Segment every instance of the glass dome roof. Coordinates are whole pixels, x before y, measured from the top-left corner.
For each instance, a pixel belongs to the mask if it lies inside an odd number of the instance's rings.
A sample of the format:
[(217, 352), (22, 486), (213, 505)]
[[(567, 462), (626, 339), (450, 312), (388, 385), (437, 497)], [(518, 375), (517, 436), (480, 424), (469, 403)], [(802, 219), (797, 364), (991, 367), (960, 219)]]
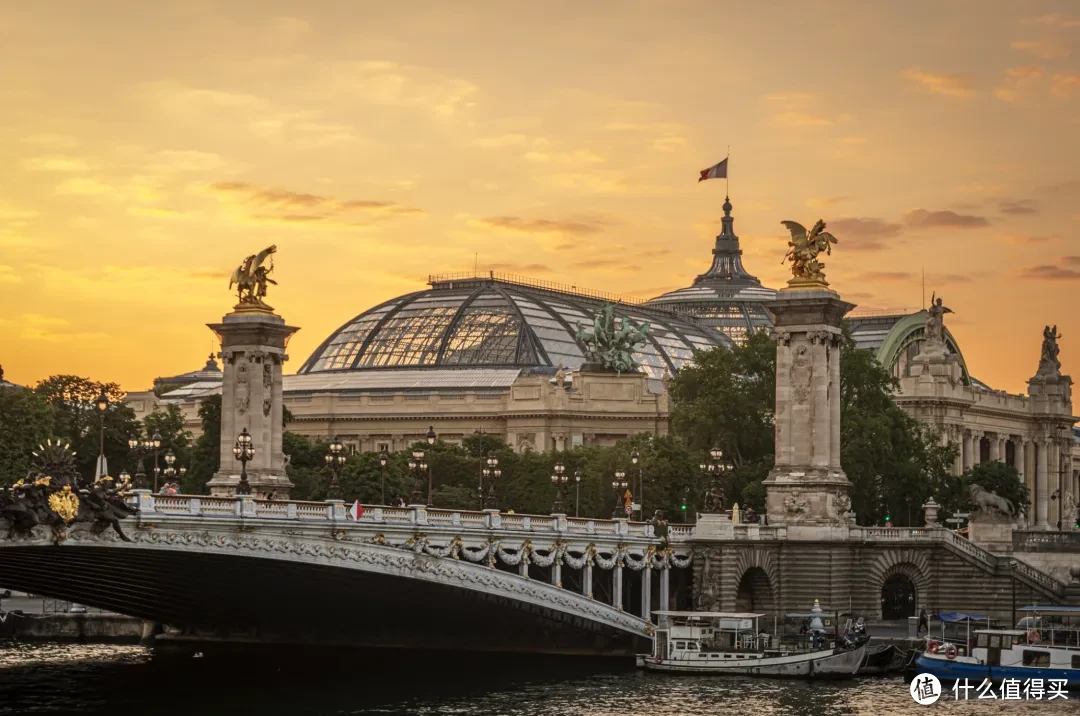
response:
[[(300, 368), (299, 374), (386, 368), (431, 367), (554, 367), (561, 365), (574, 370), (584, 362), (583, 348), (574, 337), (580, 325), (590, 326), (598, 309), (615, 298), (491, 273), (486, 276), (443, 277), (431, 278), (431, 289), (397, 297), (364, 312), (335, 331)], [(732, 343), (725, 337), (664, 310), (619, 302), (616, 313), (636, 323), (650, 323), (649, 340), (634, 356), (648, 376), (661, 379), (666, 369), (673, 372), (693, 359), (694, 352)]]
[(772, 319), (764, 305), (775, 298), (775, 290), (763, 286), (757, 278), (749, 274), (742, 264), (742, 253), (737, 236), (733, 230), (732, 204), (725, 198), (721, 232), (716, 238), (712, 264), (707, 272), (697, 277), (692, 286), (675, 290), (652, 299), (647, 303), (652, 306), (663, 307), (693, 318), (699, 323), (715, 329), (734, 341), (742, 343), (748, 334), (760, 329), (772, 327)]

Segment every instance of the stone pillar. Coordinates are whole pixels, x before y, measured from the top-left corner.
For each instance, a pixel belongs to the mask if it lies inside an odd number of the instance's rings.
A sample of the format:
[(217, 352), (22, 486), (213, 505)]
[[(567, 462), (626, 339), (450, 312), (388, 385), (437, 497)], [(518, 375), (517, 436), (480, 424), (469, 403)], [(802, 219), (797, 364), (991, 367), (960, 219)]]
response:
[(972, 431), (965, 431), (963, 438), (963, 466), (965, 472), (975, 466), (974, 455), (974, 436)]
[(1024, 455), (1024, 443), (1021, 436), (1013, 436), (1012, 440), (1014, 448), (1013, 461), (1013, 465), (1020, 477), (1022, 484), (1025, 479), (1026, 469)]
[(959, 476), (963, 474), (964, 468), (964, 432), (961, 426), (952, 426), (951, 440), (957, 445), (957, 454), (954, 460), (953, 474)]
[(593, 570), (591, 559), (590, 560), (586, 554), (586, 562), (582, 570), (582, 594), (591, 599), (593, 598), (592, 588)]
[(1035, 479), (1036, 471), (1036, 444), (1030, 439), (1024, 439), (1025, 483), (1029, 491), (1030, 504), (1027, 509), (1027, 525), (1032, 528), (1036, 523), (1037, 504), (1036, 501), (1036, 483)]
[(972, 466), (977, 466), (982, 463), (982, 459), (981, 444), (984, 433), (980, 431), (973, 431), (972, 437), (973, 443)]
[(649, 554), (646, 554), (646, 565), (642, 570), (641, 593), (641, 617), (646, 620), (651, 620), (651, 575), (652, 569), (650, 563), (653, 557)]
[(298, 328), (286, 325), (284, 319), (274, 314), (271, 309), (239, 305), (220, 322), (208, 325), (220, 339), (223, 371), (219, 468), (208, 484), (212, 496), (233, 496), (240, 479), (240, 465), (232, 451), (237, 437), (245, 427), (251, 436), (254, 455), (246, 466), (253, 497), (264, 497), (271, 493), (280, 498), (287, 498), (292, 485), (286, 477), (282, 449), (283, 424), (282, 365), (288, 358), (285, 352), (288, 341)]
[(839, 444), (840, 417), (839, 390), (840, 325), (843, 317), (854, 305), (845, 302), (833, 291), (823, 288), (794, 289), (786, 287), (768, 307), (774, 318), (773, 338), (777, 341), (775, 430), (776, 453), (774, 466), (766, 480), (768, 520), (770, 524), (800, 525), (810, 531), (840, 527), (848, 510), (850, 484), (840, 467)]
[(994, 433), (988, 433), (987, 437), (989, 444), (989, 458), (990, 462), (1003, 460), (1000, 449), (1000, 440), (998, 435)]
[(1001, 434), (998, 434), (998, 452), (999, 456), (998, 459), (1003, 463), (1007, 461), (1007, 449), (1006, 445), (1007, 441), (1007, 437)]
[(622, 592), (623, 576), (623, 567), (617, 562), (612, 571), (612, 606), (622, 611), (622, 604), (623, 596)]
[(562, 564), (560, 559), (556, 558), (552, 564), (551, 575), (551, 583), (558, 588), (562, 588), (561, 571)]
[(664, 565), (660, 571), (660, 611), (670, 610), (670, 566)]
[(1058, 493), (1056, 499), (1049, 501), (1049, 509), (1047, 515), (1048, 526), (1052, 529), (1056, 529), (1061, 509), (1063, 496), (1059, 492), (1059, 482), (1064, 483), (1060, 471), (1061, 445), (1055, 440), (1049, 439), (1047, 447), (1047, 489), (1050, 494)]
[(1045, 439), (1040, 439), (1035, 442), (1036, 456), (1035, 493), (1031, 500), (1036, 506), (1036, 526), (1041, 529), (1048, 529), (1049, 504), (1048, 495), (1049, 497), (1047, 474), (1048, 465), (1047, 452), (1049, 448), (1049, 441)]

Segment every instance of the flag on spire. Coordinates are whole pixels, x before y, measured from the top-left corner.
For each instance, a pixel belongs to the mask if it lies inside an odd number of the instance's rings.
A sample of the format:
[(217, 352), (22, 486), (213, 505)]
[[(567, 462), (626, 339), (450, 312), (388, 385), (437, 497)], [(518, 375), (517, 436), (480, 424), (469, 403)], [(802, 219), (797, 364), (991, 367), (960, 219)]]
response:
[(699, 182), (709, 179), (716, 178), (727, 178), (727, 166), (728, 158), (725, 159), (713, 166), (700, 172)]

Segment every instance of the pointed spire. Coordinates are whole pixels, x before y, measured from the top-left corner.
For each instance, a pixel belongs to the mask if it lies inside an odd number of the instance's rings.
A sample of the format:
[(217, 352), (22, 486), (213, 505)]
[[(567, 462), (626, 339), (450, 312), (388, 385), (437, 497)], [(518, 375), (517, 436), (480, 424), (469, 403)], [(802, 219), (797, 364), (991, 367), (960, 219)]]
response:
[(739, 243), (739, 239), (733, 228), (734, 219), (731, 213), (733, 208), (728, 195), (722, 207), (724, 214), (721, 220), (722, 226), (720, 234), (716, 236), (712, 264), (708, 271), (695, 279), (695, 284), (705, 281), (721, 280), (726, 281), (739, 281), (745, 283), (761, 285), (758, 279), (748, 273), (742, 265), (741, 257), (742, 253)]

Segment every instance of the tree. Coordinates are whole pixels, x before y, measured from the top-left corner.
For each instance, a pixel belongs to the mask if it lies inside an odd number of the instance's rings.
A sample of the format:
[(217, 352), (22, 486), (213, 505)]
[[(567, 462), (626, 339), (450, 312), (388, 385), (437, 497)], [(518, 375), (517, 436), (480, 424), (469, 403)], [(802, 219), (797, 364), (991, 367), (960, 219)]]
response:
[[(184, 428), (184, 415), (178, 406), (171, 404), (163, 410), (158, 409), (145, 416), (143, 420), (145, 435), (150, 436), (157, 434), (161, 436), (161, 445), (159, 450), (159, 465), (164, 471), (166, 464), (160, 458), (170, 451), (176, 456), (175, 467), (191, 468), (192, 434)], [(152, 466), (152, 457), (150, 462), (145, 463), (150, 485), (153, 481)], [(128, 471), (134, 475), (135, 465), (128, 465)]]
[(16, 388), (0, 388), (0, 487), (8, 486), (19, 479), (26, 477), (31, 465), (32, 451), (55, 434), (55, 409), (41, 396), (33, 391)]
[(198, 412), (202, 426), (202, 431), (190, 452), (189, 468), (182, 482), (182, 491), (191, 494), (207, 494), (207, 484), (219, 467), (221, 416), (221, 395), (212, 395), (202, 400)]
[(34, 392), (50, 404), (54, 408), (56, 434), (69, 442), (76, 453), (77, 468), (84, 477), (91, 478), (95, 472), (100, 448), (101, 414), (97, 407), (97, 399), (103, 388), (109, 402), (104, 417), (104, 452), (113, 475), (120, 473), (117, 466), (126, 465), (129, 439), (138, 435), (139, 426), (132, 409), (123, 402), (125, 394), (116, 383), (101, 383), (72, 375), (56, 375), (43, 380), (34, 388)]
[(1022, 512), (1028, 513), (1030, 506), (1030, 493), (1015, 467), (999, 460), (979, 464), (969, 469), (959, 478), (954, 478), (937, 499), (946, 513), (969, 512), (976, 507), (970, 500), (969, 487), (977, 484), (987, 491), (991, 491), (1008, 500), (1014, 506), (1015, 514)]
[[(845, 321), (840, 351), (841, 464), (852, 484), (852, 506), (861, 524), (876, 524), (888, 516), (893, 524), (921, 524), (921, 504), (945, 486), (956, 448), (940, 445), (935, 434), (900, 409), (893, 398), (899, 383), (871, 351), (857, 348)], [(672, 430), (687, 441), (692, 453), (704, 456), (712, 445), (721, 448), (735, 469), (722, 479), (729, 503), (740, 500), (760, 511), (764, 506), (764, 490), (761, 483), (774, 464), (775, 345), (764, 332), (757, 332), (741, 346), (714, 349), (698, 356), (695, 365), (682, 369), (672, 381)]]

